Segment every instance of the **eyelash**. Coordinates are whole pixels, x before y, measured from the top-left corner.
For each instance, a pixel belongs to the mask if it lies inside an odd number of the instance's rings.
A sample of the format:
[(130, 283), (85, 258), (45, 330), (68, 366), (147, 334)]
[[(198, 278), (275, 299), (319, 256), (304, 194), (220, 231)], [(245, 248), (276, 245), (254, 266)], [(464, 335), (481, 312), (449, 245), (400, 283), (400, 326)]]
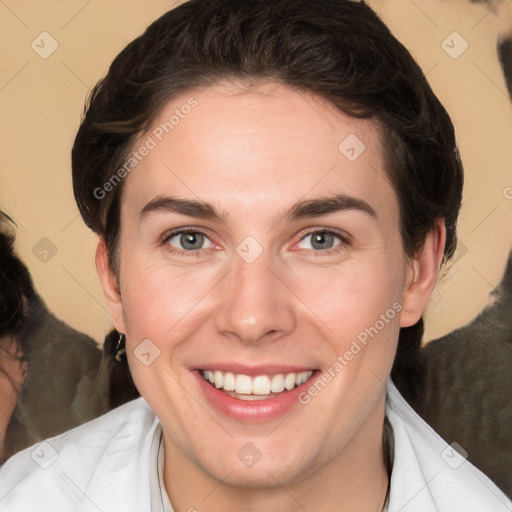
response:
[[(319, 233), (324, 234), (331, 234), (336, 236), (340, 240), (340, 244), (330, 249), (314, 251), (312, 252), (317, 256), (328, 256), (338, 252), (351, 245), (350, 238), (347, 234), (334, 229), (320, 229), (319, 228), (309, 230), (302, 235), (299, 241), (300, 242), (308, 236)], [(186, 251), (177, 249), (169, 244), (169, 240), (177, 235), (186, 234), (194, 234), (198, 233), (203, 235), (207, 238), (209, 238), (206, 233), (198, 229), (192, 229), (182, 228), (166, 234), (163, 238), (161, 244), (166, 246), (170, 253), (180, 256), (191, 257), (201, 257), (201, 249)]]

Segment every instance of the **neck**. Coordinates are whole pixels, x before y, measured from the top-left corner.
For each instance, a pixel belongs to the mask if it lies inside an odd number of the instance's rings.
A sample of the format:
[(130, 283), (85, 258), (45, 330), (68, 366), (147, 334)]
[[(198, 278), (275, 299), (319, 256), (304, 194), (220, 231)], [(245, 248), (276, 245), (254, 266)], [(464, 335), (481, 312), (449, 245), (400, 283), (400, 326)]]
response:
[(17, 341), (11, 337), (0, 338), (0, 461), (3, 460), (5, 446), (4, 446), (7, 429), (18, 400), (18, 396), (24, 379), (24, 375), (26, 368), (26, 363), (22, 363), (17, 359), (20, 349)]
[(0, 465), (3, 460), (5, 447), (5, 438), (10, 419), (16, 405), (17, 399), (17, 394), (8, 378), (0, 371)]
[(278, 510), (282, 512), (295, 512), (307, 510), (311, 512), (331, 512), (345, 510), (364, 510), (381, 512), (385, 503), (389, 479), (384, 454), (384, 406), (370, 416), (343, 449), (317, 470), (306, 475), (294, 475), (287, 480), (276, 480), (268, 471), (270, 484), (265, 486), (243, 486), (230, 484), (230, 471), (226, 468), (224, 478), (216, 478), (205, 471), (184, 454), (170, 439), (164, 436), (165, 456), (165, 484), (171, 502), (176, 511), (241, 512), (254, 512), (262, 510)]

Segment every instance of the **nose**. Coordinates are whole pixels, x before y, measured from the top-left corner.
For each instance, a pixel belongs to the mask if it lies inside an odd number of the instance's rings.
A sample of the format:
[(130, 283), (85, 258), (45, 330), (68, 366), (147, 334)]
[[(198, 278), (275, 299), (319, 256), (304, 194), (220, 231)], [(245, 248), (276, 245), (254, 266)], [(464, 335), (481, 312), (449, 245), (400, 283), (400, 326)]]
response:
[(249, 263), (235, 253), (233, 267), (217, 291), (218, 295), (218, 306), (215, 312), (215, 325), (219, 332), (225, 336), (237, 339), (246, 344), (254, 344), (275, 340), (293, 331), (296, 324), (296, 316), (294, 310), (294, 295), (282, 278), (270, 266), (269, 260), (264, 252), (254, 261)]

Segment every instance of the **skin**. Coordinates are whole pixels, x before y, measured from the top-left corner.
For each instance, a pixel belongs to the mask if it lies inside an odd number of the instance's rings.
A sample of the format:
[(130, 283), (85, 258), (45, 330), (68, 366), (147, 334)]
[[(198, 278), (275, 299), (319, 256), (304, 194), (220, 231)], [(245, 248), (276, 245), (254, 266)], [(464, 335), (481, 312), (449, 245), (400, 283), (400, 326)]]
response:
[[(221, 511), (244, 510), (316, 511), (343, 510), (382, 510), (388, 479), (384, 464), (382, 443), (386, 382), (392, 366), (400, 327), (416, 323), (436, 282), (445, 242), (444, 224), (440, 222), (413, 259), (405, 255), (399, 230), (399, 209), (395, 193), (385, 173), (379, 131), (372, 121), (351, 119), (320, 98), (269, 82), (255, 86), (227, 83), (187, 92), (169, 102), (154, 123), (156, 127), (192, 96), (199, 103), (138, 165), (123, 181), (118, 277), (112, 273), (103, 239), (97, 244), (96, 263), (114, 324), (127, 338), (127, 355), (135, 383), (162, 423), (164, 435), (166, 488), (175, 510)], [(308, 405), (297, 404), (287, 417), (261, 422), (241, 422), (220, 414), (204, 397), (189, 370), (210, 363), (234, 361), (248, 366), (258, 364), (290, 364), (325, 371), (349, 348), (353, 340), (398, 301), (403, 308)], [(375, 216), (353, 209), (292, 221), (282, 215), (296, 202), (329, 196), (342, 193), (366, 202), (375, 211)], [(140, 212), (151, 200), (166, 195), (211, 203), (227, 217), (221, 222), (161, 210), (141, 217)], [(204, 232), (207, 237), (192, 257), (171, 250), (186, 251), (178, 235), (165, 241), (171, 230), (187, 227)], [(367, 148), (353, 163), (337, 149), (348, 134), (356, 134)], [(147, 337), (160, 349), (160, 356), (147, 367), (134, 356), (135, 348)], [(253, 262), (248, 264), (235, 250), (248, 235), (256, 239), (264, 252)], [(237, 459), (237, 452), (249, 441), (263, 454), (257, 464), (248, 469)], [(332, 237), (319, 248), (307, 230), (339, 230), (345, 240)]]
[(26, 374), (27, 364), (18, 360), (19, 354), (19, 346), (17, 341), (11, 335), (0, 339), (0, 367), (3, 371), (0, 371), (0, 460), (4, 452), (4, 446), (5, 436), (8, 424), (17, 403)]

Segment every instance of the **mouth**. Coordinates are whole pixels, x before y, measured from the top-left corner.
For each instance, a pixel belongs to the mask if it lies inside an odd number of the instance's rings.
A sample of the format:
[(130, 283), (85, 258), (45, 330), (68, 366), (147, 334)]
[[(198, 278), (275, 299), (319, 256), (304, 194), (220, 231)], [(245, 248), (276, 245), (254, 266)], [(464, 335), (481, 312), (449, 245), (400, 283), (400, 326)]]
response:
[(217, 390), (233, 398), (246, 401), (253, 401), (275, 399), (291, 391), (309, 381), (316, 370), (307, 370), (299, 372), (280, 373), (272, 374), (264, 374), (252, 376), (217, 370), (200, 370), (199, 373), (208, 384)]

